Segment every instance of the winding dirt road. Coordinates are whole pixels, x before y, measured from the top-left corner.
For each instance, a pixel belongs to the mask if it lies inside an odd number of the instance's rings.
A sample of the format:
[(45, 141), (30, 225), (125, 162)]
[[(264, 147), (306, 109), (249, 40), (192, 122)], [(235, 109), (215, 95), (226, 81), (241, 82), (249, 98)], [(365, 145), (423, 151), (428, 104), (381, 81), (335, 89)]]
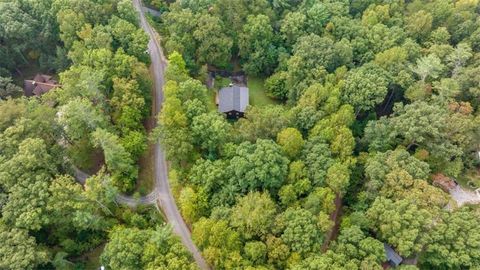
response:
[[(190, 231), (180, 214), (170, 189), (168, 178), (168, 170), (164, 153), (159, 143), (155, 144), (155, 187), (154, 191), (157, 195), (156, 197), (158, 205), (162, 210), (167, 220), (171, 225), (174, 233), (178, 235), (183, 243), (192, 254), (199, 268), (205, 270), (210, 269), (192, 240)], [(156, 116), (160, 112), (163, 100), (164, 73), (166, 68), (167, 62), (163, 54), (160, 43), (157, 38), (157, 33), (151, 28), (146, 19), (141, 5), (140, 0), (133, 0), (133, 4), (139, 13), (140, 17), (140, 24), (143, 30), (149, 35), (150, 39), (148, 46), (148, 50), (151, 58), (154, 81), (155, 97), (154, 112)]]

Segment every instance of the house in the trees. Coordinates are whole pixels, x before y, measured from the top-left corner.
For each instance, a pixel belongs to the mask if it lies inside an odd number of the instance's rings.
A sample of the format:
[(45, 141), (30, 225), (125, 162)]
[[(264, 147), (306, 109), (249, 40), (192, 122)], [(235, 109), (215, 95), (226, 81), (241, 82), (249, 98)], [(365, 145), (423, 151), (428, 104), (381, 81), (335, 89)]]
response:
[(37, 74), (34, 78), (33, 80), (25, 80), (24, 83), (24, 90), (25, 96), (29, 97), (32, 96), (40, 96), (45, 93), (49, 92), (50, 90), (59, 86), (58, 82), (54, 80), (51, 76), (42, 74)]
[(385, 243), (384, 242), (384, 247), (386, 258), (387, 256), (387, 261), (383, 264), (383, 268), (386, 269), (390, 268), (391, 267), (397, 267), (403, 262), (403, 258), (389, 245)]
[(244, 113), (246, 109), (249, 104), (249, 91), (247, 87), (243, 86), (235, 85), (231, 84), (230, 86), (222, 88), (219, 92), (217, 97), (217, 103), (219, 112), (226, 114), (228, 118), (236, 118), (243, 117)]

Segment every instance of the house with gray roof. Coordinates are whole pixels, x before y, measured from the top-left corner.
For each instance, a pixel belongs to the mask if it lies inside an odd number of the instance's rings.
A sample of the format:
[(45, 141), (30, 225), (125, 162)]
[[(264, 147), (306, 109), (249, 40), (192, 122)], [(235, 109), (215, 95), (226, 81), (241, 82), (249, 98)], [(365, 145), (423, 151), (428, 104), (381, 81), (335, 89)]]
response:
[(236, 118), (243, 117), (244, 113), (246, 109), (249, 104), (249, 92), (248, 88), (244, 86), (235, 85), (231, 85), (220, 89), (218, 96), (218, 108), (219, 112), (226, 114), (228, 118)]

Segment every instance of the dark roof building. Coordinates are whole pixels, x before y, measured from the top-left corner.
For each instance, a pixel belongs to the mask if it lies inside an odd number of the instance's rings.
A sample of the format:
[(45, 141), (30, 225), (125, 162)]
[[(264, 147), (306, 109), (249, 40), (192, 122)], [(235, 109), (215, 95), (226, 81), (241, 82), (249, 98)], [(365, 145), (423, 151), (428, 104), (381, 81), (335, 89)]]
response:
[(39, 96), (49, 91), (54, 88), (59, 86), (58, 82), (52, 79), (52, 77), (48, 75), (41, 74), (37, 74), (34, 78), (33, 80), (25, 80), (24, 83), (24, 90), (25, 96), (29, 97), (34, 95)]
[(396, 267), (402, 263), (403, 259), (392, 247), (385, 243), (384, 244), (384, 248), (387, 259), (387, 261), (391, 266)]
[(226, 113), (227, 117), (234, 118), (242, 117), (246, 109), (249, 104), (249, 91), (247, 87), (235, 85), (231, 85), (231, 86), (220, 89), (218, 97), (218, 108), (219, 112)]

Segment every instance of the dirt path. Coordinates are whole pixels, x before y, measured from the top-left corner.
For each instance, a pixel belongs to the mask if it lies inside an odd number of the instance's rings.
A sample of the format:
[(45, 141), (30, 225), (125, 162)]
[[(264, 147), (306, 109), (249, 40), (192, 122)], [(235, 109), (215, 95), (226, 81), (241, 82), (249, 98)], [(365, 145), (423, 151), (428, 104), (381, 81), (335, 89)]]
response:
[(324, 242), (321, 249), (323, 253), (327, 250), (331, 241), (335, 240), (338, 235), (340, 227), (340, 224), (342, 212), (342, 198), (337, 194), (334, 202), (335, 204), (335, 210), (330, 216), (330, 221), (331, 219), (334, 223), (334, 224), (332, 228), (328, 233)]

